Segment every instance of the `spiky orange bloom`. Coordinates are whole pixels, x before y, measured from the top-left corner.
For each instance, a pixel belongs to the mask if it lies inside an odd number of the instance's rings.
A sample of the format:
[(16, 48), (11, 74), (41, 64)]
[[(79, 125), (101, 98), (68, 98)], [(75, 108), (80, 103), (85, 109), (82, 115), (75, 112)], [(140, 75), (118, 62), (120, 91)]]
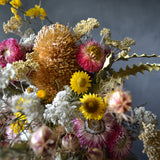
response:
[(39, 32), (35, 42), (34, 49), (34, 60), (39, 63), (39, 68), (31, 74), (31, 78), (34, 84), (37, 88), (45, 90), (47, 95), (47, 102), (51, 102), (58, 91), (60, 89), (62, 89), (63, 85), (69, 84), (71, 76), (74, 72), (78, 70), (78, 65), (76, 62), (76, 53), (77, 51), (76, 40), (69, 29), (63, 25), (56, 23), (56, 24), (48, 26), (44, 26)]

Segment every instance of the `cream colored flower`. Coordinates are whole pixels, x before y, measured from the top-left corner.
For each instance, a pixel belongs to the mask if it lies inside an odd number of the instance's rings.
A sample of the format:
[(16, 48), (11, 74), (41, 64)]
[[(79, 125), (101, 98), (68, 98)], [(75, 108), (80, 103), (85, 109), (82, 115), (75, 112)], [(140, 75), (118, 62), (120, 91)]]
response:
[(73, 29), (75, 33), (75, 35), (77, 38), (81, 38), (83, 36), (87, 33), (91, 31), (95, 28), (98, 28), (99, 27), (99, 23), (97, 19), (93, 18), (88, 18), (87, 21), (83, 20), (82, 20), (78, 23), (77, 24)]
[(160, 130), (157, 130), (154, 124), (151, 124), (151, 123), (147, 125), (145, 123), (141, 123), (143, 124), (144, 132), (139, 135), (139, 139), (143, 141), (144, 148), (143, 153), (146, 152), (147, 156), (148, 156), (149, 160), (160, 160)]
[(22, 27), (22, 20), (21, 19), (17, 19), (17, 18), (13, 16), (14, 17), (9, 18), (11, 19), (7, 22), (7, 24), (4, 23), (3, 25), (3, 29), (5, 33), (20, 33), (21, 34), (20, 28)]

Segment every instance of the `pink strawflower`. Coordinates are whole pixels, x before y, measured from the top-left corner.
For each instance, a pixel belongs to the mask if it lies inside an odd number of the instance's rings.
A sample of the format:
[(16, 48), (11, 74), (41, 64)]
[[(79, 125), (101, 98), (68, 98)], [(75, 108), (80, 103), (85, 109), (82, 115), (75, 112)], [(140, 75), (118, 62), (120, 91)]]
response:
[(25, 52), (18, 43), (16, 39), (12, 38), (5, 40), (0, 43), (0, 65), (3, 67), (5, 67), (7, 63), (12, 63), (19, 60), (25, 60)]
[(10, 145), (10, 142), (20, 142), (18, 141), (21, 139), (17, 138), (17, 134), (13, 133), (13, 131), (11, 129), (10, 123), (12, 122), (13, 118), (14, 118), (10, 109), (9, 107), (8, 109), (8, 107), (4, 105), (4, 106), (0, 108), (0, 126), (1, 134), (0, 132), (1, 139), (0, 144), (3, 146)]
[(118, 91), (115, 91), (109, 95), (108, 102), (107, 101), (109, 110), (113, 111), (114, 113), (123, 114), (125, 112), (129, 111), (131, 108), (132, 102), (132, 98), (130, 94), (129, 93), (122, 90)]
[(5, 123), (10, 121), (11, 119), (12, 121), (12, 114), (11, 109), (4, 104), (3, 105), (5, 106), (1, 107), (0, 108), (0, 129), (1, 127), (1, 126), (5, 125)]
[(127, 156), (131, 149), (132, 141), (131, 143), (131, 138), (128, 133), (126, 129), (122, 126), (118, 124), (116, 124), (114, 128), (115, 128), (113, 132), (111, 134), (107, 144), (107, 152), (111, 158), (119, 160), (123, 160), (125, 156), (126, 157)]
[(77, 54), (76, 58), (79, 65), (81, 67), (86, 71), (90, 73), (98, 72), (103, 66), (103, 65), (105, 61), (105, 55), (106, 57), (105, 51), (98, 42), (92, 40), (88, 42), (88, 40), (86, 43), (79, 46), (78, 54)]
[(12, 130), (10, 125), (6, 126), (5, 126), (3, 135), (1, 135), (1, 140), (0, 144), (4, 147), (5, 146), (11, 146), (11, 144), (18, 143), (20, 143), (20, 138), (16, 135), (18, 134), (15, 134)]
[(75, 128), (75, 133), (78, 138), (79, 138), (80, 146), (83, 148), (88, 148), (86, 147), (95, 148), (102, 148), (106, 145), (108, 138), (108, 136), (112, 130), (112, 127), (114, 123), (113, 116), (112, 118), (111, 114), (107, 113), (102, 119), (98, 121), (99, 120), (88, 120), (84, 121), (79, 119), (74, 119)]
[(5, 139), (6, 137), (6, 141), (11, 142), (9, 141), (14, 141), (15, 143), (20, 142), (20, 138), (18, 137), (16, 133), (15, 134), (11, 128), (11, 125), (10, 125), (6, 127), (6, 131), (5, 135), (6, 133)]

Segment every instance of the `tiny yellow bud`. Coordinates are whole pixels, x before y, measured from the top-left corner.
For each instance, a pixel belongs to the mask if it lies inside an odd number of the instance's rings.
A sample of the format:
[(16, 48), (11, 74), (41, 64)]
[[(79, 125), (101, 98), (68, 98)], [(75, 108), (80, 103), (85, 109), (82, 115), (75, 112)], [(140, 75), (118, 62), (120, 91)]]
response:
[(39, 5), (35, 5), (35, 8), (40, 8), (40, 6)]
[(21, 7), (22, 3), (20, 0), (13, 0), (9, 3), (14, 7), (17, 8), (17, 9)]
[(17, 14), (17, 10), (15, 8), (11, 7), (11, 11), (15, 16)]
[(9, 0), (0, 0), (0, 5), (6, 5), (4, 4), (8, 3)]
[(42, 99), (46, 97), (46, 91), (42, 90), (38, 90), (37, 95), (38, 97)]
[(22, 18), (17, 14), (15, 14), (15, 16), (16, 20), (20, 20)]

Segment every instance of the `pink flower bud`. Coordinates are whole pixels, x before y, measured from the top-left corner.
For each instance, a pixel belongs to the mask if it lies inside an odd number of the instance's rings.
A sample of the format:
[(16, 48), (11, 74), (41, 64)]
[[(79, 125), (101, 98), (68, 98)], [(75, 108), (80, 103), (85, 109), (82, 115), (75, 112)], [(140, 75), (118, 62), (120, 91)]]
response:
[(69, 151), (72, 152), (76, 151), (79, 147), (79, 143), (80, 145), (79, 140), (74, 134), (66, 134), (62, 139), (62, 145), (64, 149)]
[(42, 126), (36, 131), (32, 134), (30, 141), (30, 146), (36, 154), (42, 154), (54, 152), (52, 151), (55, 149), (56, 145), (57, 137), (50, 128), (44, 125)]
[(86, 154), (87, 160), (105, 160), (105, 153), (103, 152), (104, 151), (98, 148), (88, 148), (88, 150)]

